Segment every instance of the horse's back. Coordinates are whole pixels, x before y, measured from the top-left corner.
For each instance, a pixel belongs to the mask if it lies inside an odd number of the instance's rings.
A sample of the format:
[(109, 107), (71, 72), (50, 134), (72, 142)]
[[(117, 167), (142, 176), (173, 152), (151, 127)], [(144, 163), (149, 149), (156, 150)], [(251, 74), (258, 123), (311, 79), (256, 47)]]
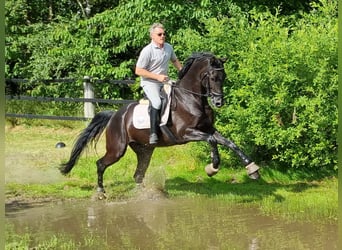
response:
[(133, 115), (134, 107), (139, 104), (137, 103), (139, 102), (133, 102), (120, 108), (112, 117), (108, 124), (107, 129), (107, 139), (109, 139), (109, 137), (114, 138), (115, 138), (116, 142), (117, 140), (126, 141), (126, 143), (128, 143), (132, 141), (136, 141), (140, 140), (140, 137), (139, 137), (142, 132), (146, 133), (145, 130), (137, 129), (134, 127), (133, 120)]
[(137, 102), (133, 102), (126, 105), (121, 108), (114, 114), (109, 122), (108, 127), (113, 127), (118, 128), (124, 126), (131, 126), (129, 125), (133, 123), (133, 113), (134, 107), (139, 103)]

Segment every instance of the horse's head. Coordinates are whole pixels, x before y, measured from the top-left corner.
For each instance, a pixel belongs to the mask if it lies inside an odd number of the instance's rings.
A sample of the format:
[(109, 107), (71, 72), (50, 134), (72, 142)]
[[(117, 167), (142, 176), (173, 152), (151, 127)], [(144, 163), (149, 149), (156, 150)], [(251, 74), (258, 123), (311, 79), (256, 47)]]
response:
[[(213, 54), (209, 53), (195, 53), (187, 59), (182, 69), (179, 73), (179, 78), (182, 79), (186, 75), (188, 80), (183, 82), (188, 85), (187, 88), (188, 92), (202, 96), (210, 97), (212, 104), (216, 107), (220, 107), (224, 104), (223, 91), (223, 83), (226, 76), (223, 65), (226, 59), (220, 59), (216, 58)], [(198, 83), (198, 85), (194, 87), (194, 83)]]
[(218, 108), (222, 107), (224, 103), (223, 92), (223, 84), (226, 76), (223, 65), (226, 60), (227, 59), (219, 59), (213, 56), (213, 57), (209, 59), (209, 64), (206, 71), (202, 73), (202, 77), (201, 79), (202, 85), (206, 90), (207, 95), (211, 98), (211, 101), (214, 106)]

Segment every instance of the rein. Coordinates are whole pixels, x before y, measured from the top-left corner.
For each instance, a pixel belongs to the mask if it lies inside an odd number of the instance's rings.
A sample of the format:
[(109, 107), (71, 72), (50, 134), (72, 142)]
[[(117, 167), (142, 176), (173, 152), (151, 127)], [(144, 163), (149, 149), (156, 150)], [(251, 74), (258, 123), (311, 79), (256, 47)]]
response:
[(203, 97), (209, 97), (210, 95), (208, 93), (204, 94), (198, 93), (187, 89), (176, 85), (174, 81), (169, 81), (167, 84), (171, 85), (172, 87), (177, 88), (185, 92), (195, 95)]

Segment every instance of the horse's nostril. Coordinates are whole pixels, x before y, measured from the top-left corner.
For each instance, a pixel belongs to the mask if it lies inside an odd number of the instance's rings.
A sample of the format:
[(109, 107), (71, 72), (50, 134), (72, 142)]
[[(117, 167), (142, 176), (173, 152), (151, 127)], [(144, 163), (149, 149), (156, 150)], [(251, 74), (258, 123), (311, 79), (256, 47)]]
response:
[(215, 104), (217, 107), (221, 107), (223, 103), (221, 102), (223, 101), (219, 101), (215, 102)]

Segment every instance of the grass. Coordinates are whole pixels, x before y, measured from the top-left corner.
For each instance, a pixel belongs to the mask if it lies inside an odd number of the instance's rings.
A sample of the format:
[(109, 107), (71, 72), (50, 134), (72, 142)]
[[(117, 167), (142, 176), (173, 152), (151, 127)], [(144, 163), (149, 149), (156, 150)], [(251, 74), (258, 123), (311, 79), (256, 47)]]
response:
[[(73, 239), (64, 233), (59, 233), (56, 235), (51, 235), (47, 237), (42, 240), (38, 240), (40, 243), (35, 244), (37, 240), (30, 230), (25, 228), (24, 233), (18, 234), (14, 231), (13, 225), (6, 225), (6, 244), (5, 249), (11, 250), (14, 249), (20, 250), (35, 249), (58, 249), (69, 250), (80, 249), (112, 249), (103, 240), (95, 236), (88, 234), (79, 241), (78, 242)], [(33, 244), (35, 246), (32, 248), (28, 248)]]
[[(261, 170), (262, 179), (255, 181), (248, 179), (243, 166), (235, 169), (223, 167), (217, 175), (211, 178), (207, 177), (204, 171), (204, 167), (208, 162), (200, 161), (193, 150), (192, 144), (156, 149), (145, 179), (145, 185), (165, 191), (170, 198), (177, 197), (197, 197), (204, 196), (214, 199), (219, 199), (232, 204), (240, 204), (257, 207), (265, 214), (284, 217), (289, 219), (316, 220), (325, 221), (329, 223), (337, 223), (337, 178), (333, 176), (328, 178), (313, 180), (298, 179), (299, 174), (283, 173), (264, 166)], [(92, 148), (88, 149), (68, 176), (64, 177), (58, 171), (59, 164), (66, 161), (70, 153), (74, 141), (77, 135), (85, 125), (82, 121), (73, 126), (32, 126), (6, 127), (6, 199), (27, 199), (33, 201), (37, 199), (87, 199), (93, 196), (96, 188), (96, 171), (95, 162), (104, 152), (104, 138), (99, 141), (96, 153)], [(105, 187), (110, 200), (130, 199), (136, 186), (133, 179), (136, 163), (135, 154), (128, 149), (126, 155), (117, 163), (106, 170), (104, 177)], [(55, 144), (59, 141), (63, 141), (67, 146), (61, 149), (55, 149)]]

